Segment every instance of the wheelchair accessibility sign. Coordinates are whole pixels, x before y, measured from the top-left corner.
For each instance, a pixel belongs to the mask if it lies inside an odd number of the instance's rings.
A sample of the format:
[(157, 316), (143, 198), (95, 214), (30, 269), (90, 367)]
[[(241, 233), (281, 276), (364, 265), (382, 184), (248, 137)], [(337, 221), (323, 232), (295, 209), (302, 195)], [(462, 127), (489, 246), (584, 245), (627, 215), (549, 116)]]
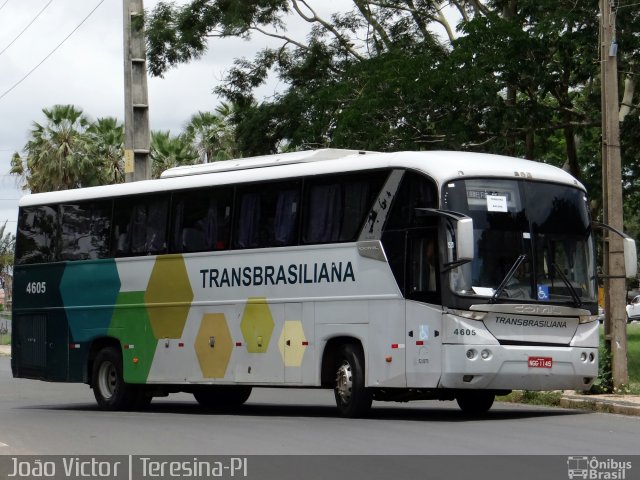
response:
[(537, 294), (538, 300), (548, 300), (549, 298), (549, 286), (547, 285), (538, 285), (538, 289)]

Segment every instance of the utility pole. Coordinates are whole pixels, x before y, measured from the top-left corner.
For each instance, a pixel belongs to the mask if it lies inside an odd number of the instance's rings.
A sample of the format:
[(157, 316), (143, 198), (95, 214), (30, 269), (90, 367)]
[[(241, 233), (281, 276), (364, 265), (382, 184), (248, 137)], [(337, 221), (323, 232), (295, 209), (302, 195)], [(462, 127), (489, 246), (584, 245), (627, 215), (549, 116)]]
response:
[[(619, 140), (619, 112), (616, 29), (616, 0), (600, 0), (600, 42), (602, 117), (602, 162), (604, 217), (604, 222), (619, 231), (623, 231), (622, 187), (620, 145)], [(604, 271), (605, 275), (604, 288), (606, 310), (605, 327), (605, 340), (607, 348), (612, 356), (612, 375), (614, 389), (628, 384), (626, 314), (625, 308), (626, 300), (626, 287), (623, 246), (622, 238), (606, 230), (604, 241)]]
[(124, 68), (125, 102), (125, 182), (143, 180), (151, 178), (149, 116), (147, 82), (146, 59), (144, 35), (143, 0), (123, 0), (124, 24)]

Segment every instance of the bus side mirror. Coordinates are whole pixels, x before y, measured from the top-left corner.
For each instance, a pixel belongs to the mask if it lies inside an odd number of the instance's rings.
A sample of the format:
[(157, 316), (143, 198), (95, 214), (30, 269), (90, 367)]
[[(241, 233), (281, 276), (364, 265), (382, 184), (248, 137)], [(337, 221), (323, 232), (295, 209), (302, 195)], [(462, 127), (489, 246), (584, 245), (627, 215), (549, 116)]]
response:
[(623, 238), (623, 250), (625, 270), (625, 276), (628, 278), (634, 278), (637, 274), (637, 267), (638, 263), (636, 245), (634, 240), (626, 234), (606, 224), (600, 222), (592, 221), (592, 227), (610, 231)]
[(451, 221), (455, 222), (455, 239), (457, 256), (452, 263), (454, 264), (470, 262), (474, 257), (474, 242), (473, 219), (464, 214), (459, 212), (453, 211), (429, 208), (416, 208), (418, 215), (434, 215), (446, 218)]
[(625, 274), (627, 278), (634, 278), (637, 274), (637, 254), (635, 241), (629, 237), (623, 237), (624, 252)]
[(473, 260), (474, 254), (474, 242), (473, 219), (466, 217), (468, 218), (461, 218), (456, 220), (457, 261), (469, 261)]

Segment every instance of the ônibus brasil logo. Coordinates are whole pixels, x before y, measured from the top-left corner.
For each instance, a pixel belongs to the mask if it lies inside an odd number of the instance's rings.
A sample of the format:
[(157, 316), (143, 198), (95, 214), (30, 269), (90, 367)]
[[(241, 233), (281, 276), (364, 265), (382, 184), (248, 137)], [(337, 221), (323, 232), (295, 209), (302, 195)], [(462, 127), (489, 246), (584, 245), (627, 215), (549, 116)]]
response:
[(569, 456), (567, 460), (568, 476), (569, 479), (579, 478), (587, 480), (626, 480), (627, 471), (633, 467), (631, 461), (623, 461), (610, 458), (604, 459), (600, 459), (596, 457), (580, 456)]

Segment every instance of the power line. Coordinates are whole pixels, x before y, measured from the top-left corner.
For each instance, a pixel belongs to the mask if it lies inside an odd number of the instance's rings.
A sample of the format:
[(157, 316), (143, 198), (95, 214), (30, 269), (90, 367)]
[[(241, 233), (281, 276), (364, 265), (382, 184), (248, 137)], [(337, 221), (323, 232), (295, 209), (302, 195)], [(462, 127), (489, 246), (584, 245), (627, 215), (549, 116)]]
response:
[(7, 4), (9, 0), (7, 0), (1, 5), (0, 4), (0, 9), (1, 11), (3, 7)]
[(54, 0), (49, 0), (49, 1), (36, 15), (18, 35), (3, 49), (0, 51), (0, 55), (1, 55), (14, 43), (19, 39), (22, 35), (39, 17), (48, 7), (53, 1)]
[(101, 0), (89, 13), (68, 35), (48, 54), (34, 67), (25, 75), (21, 79), (0, 95), (0, 100), (3, 98), (25, 80), (38, 68), (50, 57), (76, 32), (97, 9), (105, 0)]

